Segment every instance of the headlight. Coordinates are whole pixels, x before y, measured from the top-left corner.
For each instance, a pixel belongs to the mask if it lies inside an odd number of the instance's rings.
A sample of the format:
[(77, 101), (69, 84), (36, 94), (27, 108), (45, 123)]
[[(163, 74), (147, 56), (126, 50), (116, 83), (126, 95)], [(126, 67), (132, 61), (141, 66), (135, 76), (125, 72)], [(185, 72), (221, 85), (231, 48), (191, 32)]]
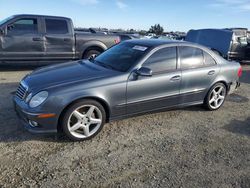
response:
[(34, 108), (40, 105), (46, 100), (48, 96), (48, 92), (47, 91), (43, 91), (36, 94), (36, 95), (32, 97), (29, 103), (29, 106), (32, 108)]
[(28, 103), (32, 97), (32, 93), (31, 93), (26, 97), (25, 102)]

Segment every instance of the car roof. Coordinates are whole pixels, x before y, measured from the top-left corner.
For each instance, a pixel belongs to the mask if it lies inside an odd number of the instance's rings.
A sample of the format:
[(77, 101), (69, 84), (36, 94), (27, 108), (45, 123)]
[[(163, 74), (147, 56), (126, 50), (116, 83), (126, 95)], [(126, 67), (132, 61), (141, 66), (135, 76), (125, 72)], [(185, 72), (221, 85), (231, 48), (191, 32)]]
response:
[(190, 44), (192, 43), (181, 41), (174, 40), (170, 40), (154, 39), (137, 39), (133, 40), (129, 40), (124, 42), (135, 44), (136, 45), (140, 45), (150, 47), (156, 47), (169, 44)]
[(209, 48), (207, 47), (196, 43), (184, 41), (173, 40), (155, 39), (134, 39), (130, 40), (124, 41), (124, 43), (130, 43), (134, 45), (145, 46), (154, 49), (160, 47), (164, 47), (166, 45), (187, 46), (198, 48), (206, 51), (207, 52), (213, 53), (213, 51)]

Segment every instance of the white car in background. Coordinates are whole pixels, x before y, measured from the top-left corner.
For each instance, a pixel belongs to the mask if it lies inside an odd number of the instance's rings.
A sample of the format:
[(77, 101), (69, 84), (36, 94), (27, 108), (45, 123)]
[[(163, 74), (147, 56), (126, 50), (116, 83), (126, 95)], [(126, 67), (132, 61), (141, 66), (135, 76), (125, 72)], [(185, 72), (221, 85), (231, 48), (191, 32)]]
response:
[(156, 34), (152, 33), (148, 33), (148, 34), (144, 36), (144, 38), (148, 39), (152, 39), (151, 38), (156, 36)]

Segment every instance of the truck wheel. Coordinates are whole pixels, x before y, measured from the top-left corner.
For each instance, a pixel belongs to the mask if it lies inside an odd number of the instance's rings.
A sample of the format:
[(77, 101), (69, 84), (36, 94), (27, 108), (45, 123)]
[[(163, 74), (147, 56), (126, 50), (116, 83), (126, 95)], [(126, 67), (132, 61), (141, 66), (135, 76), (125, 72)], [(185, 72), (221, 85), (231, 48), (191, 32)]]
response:
[(88, 50), (84, 53), (83, 58), (84, 59), (88, 59), (97, 57), (101, 52), (101, 51), (94, 49), (90, 49), (92, 50)]

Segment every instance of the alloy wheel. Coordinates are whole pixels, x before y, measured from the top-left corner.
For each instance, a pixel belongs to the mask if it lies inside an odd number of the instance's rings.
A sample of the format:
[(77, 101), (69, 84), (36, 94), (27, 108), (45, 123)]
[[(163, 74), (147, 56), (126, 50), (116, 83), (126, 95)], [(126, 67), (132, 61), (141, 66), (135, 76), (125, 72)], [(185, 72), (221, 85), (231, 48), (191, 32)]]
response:
[(82, 139), (83, 138), (87, 138), (93, 135), (98, 131), (101, 126), (102, 122), (102, 114), (99, 108), (93, 105), (83, 105), (74, 110), (69, 117), (67, 124), (68, 129), (69, 131), (74, 137)]
[(213, 89), (210, 95), (209, 100), (209, 104), (212, 109), (218, 109), (223, 103), (225, 99), (226, 95), (226, 91), (225, 87), (221, 86), (223, 85), (219, 85)]

